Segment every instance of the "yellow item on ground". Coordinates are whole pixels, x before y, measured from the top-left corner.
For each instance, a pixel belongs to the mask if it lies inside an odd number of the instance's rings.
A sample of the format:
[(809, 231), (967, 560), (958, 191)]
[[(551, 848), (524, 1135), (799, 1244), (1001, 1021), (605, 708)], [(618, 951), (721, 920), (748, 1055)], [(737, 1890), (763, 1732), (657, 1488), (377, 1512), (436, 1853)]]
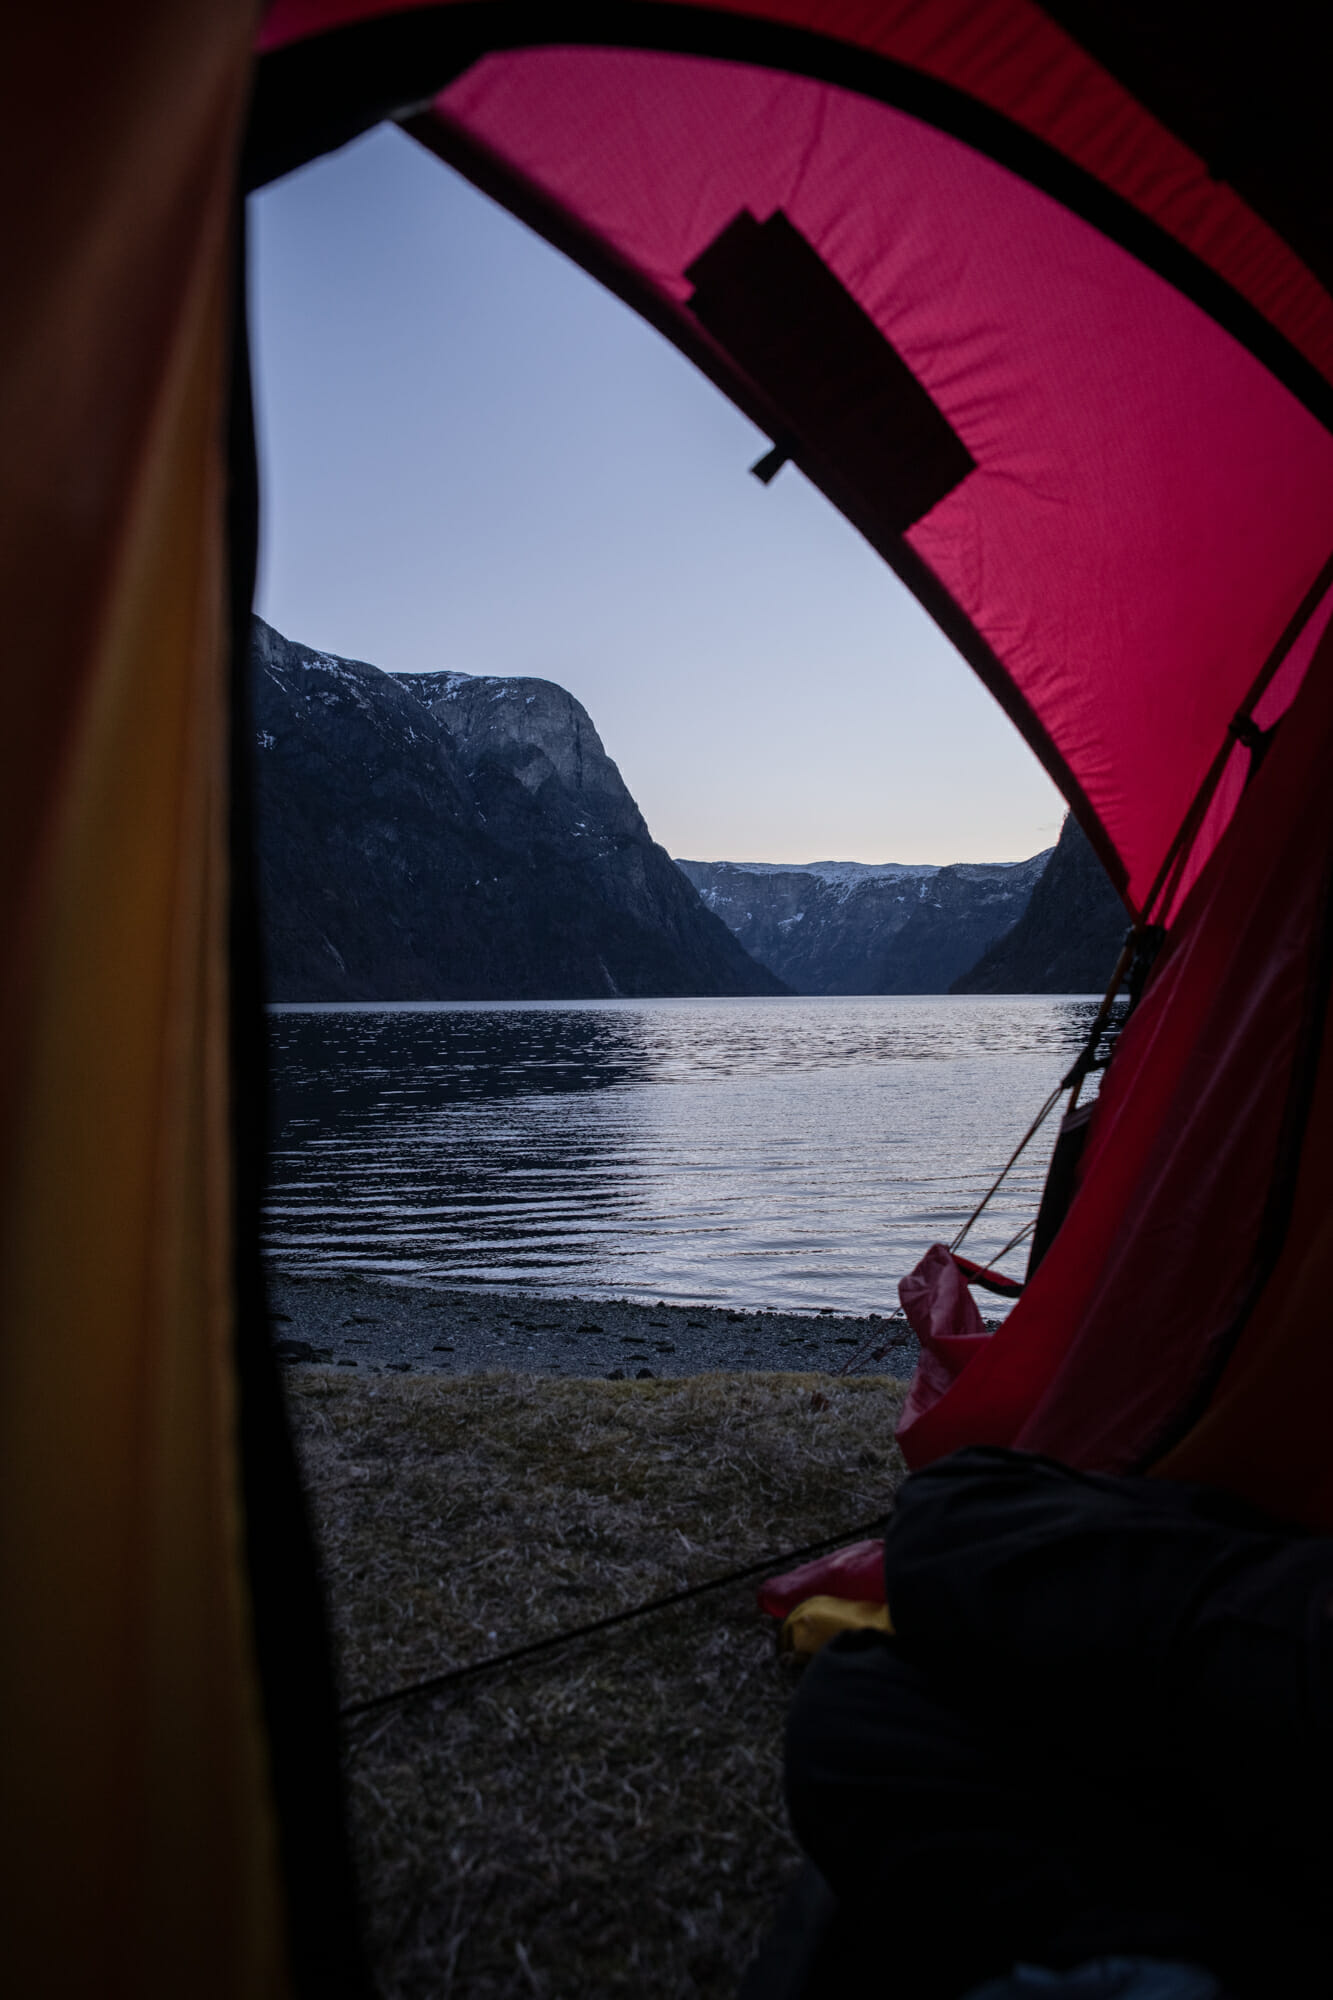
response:
[(800, 1658), (812, 1658), (827, 1643), (842, 1632), (861, 1629), (873, 1629), (892, 1635), (893, 1629), (887, 1605), (868, 1601), (851, 1600), (825, 1595), (816, 1595), (804, 1600), (790, 1612), (780, 1628), (779, 1651)]

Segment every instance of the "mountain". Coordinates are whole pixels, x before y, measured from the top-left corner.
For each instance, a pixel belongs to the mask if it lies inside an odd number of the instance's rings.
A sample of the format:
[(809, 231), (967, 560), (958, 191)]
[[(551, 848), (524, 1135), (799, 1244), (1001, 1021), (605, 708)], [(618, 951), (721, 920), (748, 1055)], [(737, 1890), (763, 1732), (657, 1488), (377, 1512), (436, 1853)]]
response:
[(1021, 917), (1052, 850), (1048, 850), (1019, 863), (963, 863), (946, 866), (820, 862), (788, 867), (781, 864), (677, 861), (708, 907), (725, 921), (750, 954), (797, 992), (815, 994), (942, 993)]
[(709, 912), (650, 833), (585, 710), (566, 691), (542, 680), (395, 674), (298, 645), (256, 618), (251, 641), (258, 857), (271, 995), (274, 1000), (583, 998), (616, 996), (772, 994), (783, 990), (780, 980), (751, 960), (721, 921)]
[(1060, 838), (1021, 918), (950, 990), (960, 993), (1034, 992), (1103, 993), (1120, 952), (1129, 920), (1125, 908), (1079, 824), (1069, 814), (1064, 823)]

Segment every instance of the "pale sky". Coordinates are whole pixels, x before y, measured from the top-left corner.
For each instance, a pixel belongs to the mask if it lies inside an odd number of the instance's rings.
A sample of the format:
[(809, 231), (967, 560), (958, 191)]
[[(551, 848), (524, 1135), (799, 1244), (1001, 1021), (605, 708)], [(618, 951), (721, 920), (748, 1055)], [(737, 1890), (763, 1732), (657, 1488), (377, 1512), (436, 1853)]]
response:
[(584, 703), (656, 837), (674, 854), (696, 859), (918, 861), (1022, 859), (1055, 841), (1064, 803), (990, 696), (876, 554), (790, 465), (765, 490), (746, 470), (769, 442), (653, 330), (573, 265), (396, 130), (385, 127), (256, 196), (251, 203), (252, 320), (263, 499), (259, 613), (289, 638), (390, 669), (538, 675), (561, 683)]

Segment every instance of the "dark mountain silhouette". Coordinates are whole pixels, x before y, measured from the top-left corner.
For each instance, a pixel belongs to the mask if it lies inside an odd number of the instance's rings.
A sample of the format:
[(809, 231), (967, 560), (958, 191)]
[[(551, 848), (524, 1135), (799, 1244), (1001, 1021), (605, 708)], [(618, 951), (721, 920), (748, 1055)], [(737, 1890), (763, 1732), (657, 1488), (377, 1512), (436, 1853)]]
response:
[(255, 619), (252, 646), (259, 868), (271, 997), (279, 1000), (572, 998), (663, 995), (756, 995), (783, 991), (780, 980), (755, 963), (699, 898), (651, 835), (585, 711), (569, 694), (547, 682), (448, 675), (400, 676), (298, 645)]
[(950, 990), (960, 993), (1036, 992), (1103, 993), (1120, 951), (1129, 919), (1125, 908), (1082, 830), (1070, 814), (1064, 822), (1060, 838), (1021, 918)]

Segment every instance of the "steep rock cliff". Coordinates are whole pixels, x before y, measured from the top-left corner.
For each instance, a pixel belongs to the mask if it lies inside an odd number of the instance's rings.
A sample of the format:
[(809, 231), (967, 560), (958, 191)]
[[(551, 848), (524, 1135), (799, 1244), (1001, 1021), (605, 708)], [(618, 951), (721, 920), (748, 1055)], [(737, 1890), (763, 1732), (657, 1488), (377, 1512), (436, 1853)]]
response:
[(723, 924), (707, 911), (651, 835), (584, 710), (565, 691), (541, 681), (469, 680), (457, 675), (399, 676), (295, 644), (255, 619), (252, 645), (258, 856), (273, 999), (556, 998), (776, 993), (782, 983), (751, 960)]

